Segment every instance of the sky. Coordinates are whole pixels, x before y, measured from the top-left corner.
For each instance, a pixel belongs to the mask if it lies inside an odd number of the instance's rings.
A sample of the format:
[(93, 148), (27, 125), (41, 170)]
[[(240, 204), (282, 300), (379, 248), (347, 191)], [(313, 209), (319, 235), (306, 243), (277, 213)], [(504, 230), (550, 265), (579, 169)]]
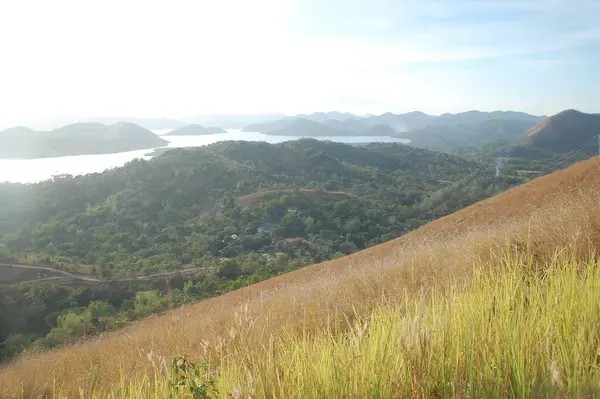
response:
[(571, 107), (587, 112), (600, 112), (600, 0), (267, 0), (197, 0), (193, 1), (83, 0), (0, 0), (0, 124), (5, 125), (52, 119), (90, 116), (183, 117), (188, 115), (279, 112), (289, 114), (337, 110), (361, 114), (420, 110), (432, 114), (473, 110), (515, 110), (550, 115)]

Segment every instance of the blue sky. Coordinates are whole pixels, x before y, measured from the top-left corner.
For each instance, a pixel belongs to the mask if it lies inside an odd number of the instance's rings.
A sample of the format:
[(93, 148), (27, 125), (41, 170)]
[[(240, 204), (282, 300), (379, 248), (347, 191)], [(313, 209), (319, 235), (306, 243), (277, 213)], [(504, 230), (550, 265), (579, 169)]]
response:
[(570, 107), (600, 113), (600, 1), (580, 0), (435, 1), (431, 0), (266, 0), (130, 1), (106, 0), (102, 2), (24, 0), (0, 3), (0, 52), (3, 62), (0, 68), (0, 124), (60, 117), (91, 115), (98, 116), (120, 115), (180, 117), (191, 114), (281, 112), (289, 114), (333, 110), (367, 113), (422, 111), (433, 114), (471, 110), (516, 110), (549, 115)]
[[(389, 96), (391, 104), (396, 98), (402, 109), (409, 109), (411, 102), (418, 108), (434, 113), (472, 109), (522, 109), (530, 112), (550, 114), (572, 107), (599, 113), (600, 74), (600, 1), (480, 1), (476, 0), (454, 1), (403, 1), (377, 0), (368, 2), (352, 0), (340, 2), (328, 1), (303, 2), (303, 17), (296, 27), (302, 34), (315, 39), (338, 41), (355, 45), (362, 57), (369, 57), (369, 48), (373, 51), (371, 65), (365, 67), (370, 73), (388, 75), (390, 82), (410, 81), (407, 96)], [(378, 96), (374, 93), (367, 100), (376, 100)], [(396, 91), (403, 86), (391, 84)], [(418, 92), (422, 88), (426, 96)]]

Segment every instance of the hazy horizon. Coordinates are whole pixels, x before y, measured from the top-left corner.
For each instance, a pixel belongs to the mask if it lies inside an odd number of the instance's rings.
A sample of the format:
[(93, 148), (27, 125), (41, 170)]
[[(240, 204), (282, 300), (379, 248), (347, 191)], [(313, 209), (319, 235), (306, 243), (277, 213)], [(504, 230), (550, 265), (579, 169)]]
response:
[(433, 115), (479, 110), (483, 111), (510, 110), (549, 116), (571, 107), (587, 112), (596, 112), (600, 81), (595, 75), (600, 58), (600, 1), (582, 0), (575, 5), (566, 0), (513, 0), (399, 1), (273, 0), (176, 1), (165, 3), (108, 0), (100, 3), (60, 0), (54, 2), (26, 0), (0, 3), (0, 38), (0, 53), (5, 61), (0, 69), (0, 126), (6, 127), (89, 117), (180, 118), (201, 115), (280, 113), (290, 115), (334, 110), (359, 114), (404, 113), (417, 110)]
[[(291, 117), (319, 113), (330, 113), (334, 112), (345, 113), (350, 113), (359, 117), (366, 117), (374, 115), (379, 115), (390, 112), (394, 114), (404, 114), (412, 112), (424, 112), (419, 110), (415, 110), (403, 112), (386, 111), (379, 113), (368, 113), (358, 114), (343, 110), (329, 110), (327, 111), (316, 111), (305, 113), (289, 114), (274, 112), (244, 113), (233, 114), (229, 113), (199, 114), (193, 115), (189, 115), (179, 118), (166, 116), (146, 117), (142, 117), (133, 115), (125, 116), (127, 115), (116, 116), (112, 115), (102, 116), (84, 116), (40, 119), (24, 120), (16, 123), (6, 124), (0, 118), (0, 131), (15, 127), (27, 127), (36, 130), (52, 130), (56, 128), (75, 123), (98, 121), (105, 124), (108, 119), (111, 123), (119, 121), (146, 120), (150, 121), (155, 120), (172, 120), (185, 123), (186, 119), (197, 117), (214, 118), (214, 119), (232, 117), (264, 117), (260, 120), (271, 121), (281, 118)], [(545, 114), (533, 114), (520, 110), (507, 109), (503, 110), (499, 109), (488, 110), (474, 109), (470, 109), (462, 111), (454, 112), (448, 114), (455, 114), (464, 113), (472, 111), (489, 112), (501, 111), (502, 112), (522, 112), (537, 116), (553, 116)], [(425, 113), (429, 115), (437, 117), (447, 113), (445, 112), (437, 114)], [(219, 126), (227, 128), (229, 126)], [(190, 124), (199, 122), (190, 122)]]

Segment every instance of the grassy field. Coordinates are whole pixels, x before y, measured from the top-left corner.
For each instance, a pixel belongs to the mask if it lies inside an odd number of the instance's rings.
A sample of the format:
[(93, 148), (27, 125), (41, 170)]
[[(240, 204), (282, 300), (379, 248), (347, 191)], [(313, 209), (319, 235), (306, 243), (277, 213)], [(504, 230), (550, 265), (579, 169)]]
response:
[(432, 223), (397, 240), (345, 258), (307, 268), (147, 320), (103, 337), (42, 353), (32, 353), (0, 369), (0, 397), (116, 397), (120, 398), (217, 397), (590, 397), (600, 396), (600, 269), (595, 252), (600, 245), (600, 169), (597, 158), (537, 180)]
[(242, 316), (230, 334), (230, 351), (216, 360), (218, 367), (193, 365), (186, 372), (180, 371), (190, 364), (181, 359), (176, 367), (151, 354), (148, 359), (158, 370), (151, 379), (125, 380), (109, 397), (153, 398), (238, 397), (315, 397), (365, 397), (399, 398), (414, 397), (598, 397), (600, 392), (600, 264), (595, 260), (581, 261), (562, 253), (542, 265), (526, 255), (514, 259), (509, 253), (493, 271), (476, 272), (469, 289), (452, 286), (443, 290), (433, 289), (416, 296), (408, 295), (400, 302), (384, 305), (366, 317), (349, 322), (342, 318), (315, 334), (283, 331), (277, 343), (269, 341), (259, 348), (249, 344), (245, 335), (251, 321)]

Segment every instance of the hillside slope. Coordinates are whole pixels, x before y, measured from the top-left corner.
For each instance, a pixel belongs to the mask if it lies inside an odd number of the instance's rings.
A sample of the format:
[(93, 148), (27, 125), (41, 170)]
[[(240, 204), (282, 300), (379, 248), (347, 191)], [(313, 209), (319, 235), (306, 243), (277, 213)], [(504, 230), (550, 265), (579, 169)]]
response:
[(92, 368), (97, 382), (96, 391), (116, 389), (122, 376), (120, 369), (124, 368), (127, 378), (153, 375), (161, 361), (179, 355), (224, 357), (234, 347), (241, 351), (235, 338), (238, 332), (244, 334), (243, 349), (250, 360), (252, 351), (261, 351), (269, 337), (284, 328), (303, 334), (327, 325), (333, 316), (340, 317), (342, 325), (353, 325), (355, 318), (377, 309), (384, 291), (388, 302), (399, 302), (407, 295), (419, 293), (424, 288), (453, 280), (468, 282), (475, 266), (491, 267), (514, 248), (525, 247), (531, 257), (550, 256), (558, 249), (566, 247), (576, 251), (600, 245), (600, 219), (598, 209), (600, 178), (600, 159), (594, 158), (548, 175), (426, 225), (400, 238), (347, 257), (308, 267), (164, 315), (137, 323), (128, 328), (85, 343), (39, 355), (26, 356), (0, 371), (0, 394), (19, 392), (25, 386), (25, 396), (37, 394), (53, 384), (60, 391), (77, 395), (80, 387), (87, 386)]
[(397, 136), (411, 140), (411, 145), (430, 149), (446, 151), (459, 150), (483, 145), (503, 140), (514, 140), (532, 127), (535, 122), (518, 120), (502, 119), (494, 119), (490, 120), (486, 120), (480, 123), (466, 124), (431, 124), (422, 129), (397, 134)]
[(474, 110), (455, 114), (444, 114), (438, 117), (434, 120), (434, 124), (441, 125), (457, 126), (464, 125), (474, 125), (489, 121), (518, 121), (532, 125), (543, 120), (546, 117), (527, 114), (522, 112), (506, 111), (483, 112)]
[(121, 152), (165, 146), (168, 142), (149, 130), (135, 124), (122, 122), (107, 126), (97, 122), (71, 124), (48, 132), (37, 131), (24, 127), (11, 128), (0, 132), (0, 158), (19, 159), (68, 156), (72, 155), (101, 154)]
[[(324, 136), (323, 129), (319, 124), (341, 130), (337, 135), (386, 135), (398, 132), (403, 137), (401, 133), (422, 130), (430, 126), (449, 128), (468, 127), (491, 122), (506, 121), (510, 123), (518, 122), (529, 127), (543, 120), (546, 117), (526, 114), (521, 112), (503, 111), (486, 112), (472, 111), (454, 114), (444, 114), (440, 116), (431, 116), (418, 111), (401, 114), (396, 114), (389, 112), (379, 115), (360, 117), (350, 114), (341, 114), (337, 113), (301, 115), (247, 125), (243, 131), (268, 133), (282, 129), (283, 134), (301, 136)], [(377, 134), (366, 129), (369, 126), (379, 126), (376, 130), (380, 130)], [(290, 130), (293, 134), (289, 132), (285, 134), (287, 126), (293, 126)], [(297, 120), (303, 121), (301, 125), (294, 126)], [(307, 121), (314, 122), (313, 126), (308, 126)], [(388, 130), (383, 130), (380, 126), (387, 126)]]
[(333, 128), (321, 123), (306, 119), (299, 118), (289, 122), (288, 124), (282, 127), (268, 130), (263, 132), (264, 134), (282, 136), (312, 137), (344, 135), (351, 135), (351, 131), (340, 130)]
[[(301, 237), (312, 242), (311, 248), (286, 248), (308, 264), (331, 258), (338, 252), (347, 253), (384, 241), (435, 218), (518, 183), (510, 180), (497, 179), (486, 169), (457, 157), (396, 144), (374, 144), (363, 147), (307, 139), (275, 145), (255, 142), (223, 142), (191, 150), (173, 150), (149, 161), (137, 160), (122, 167), (99, 174), (77, 177), (65, 177), (30, 186), (0, 186), (0, 198), (4, 205), (0, 210), (0, 239), (6, 233), (6, 245), (14, 254), (37, 253), (45, 257), (60, 256), (70, 264), (103, 265), (98, 268), (114, 275), (145, 273), (150, 274), (189, 263), (209, 261), (207, 257), (234, 258), (256, 252), (282, 252), (283, 239)], [(281, 196), (275, 202), (265, 199), (262, 209), (250, 212), (235, 209), (233, 199), (260, 191), (300, 189), (341, 191), (353, 194), (351, 203), (337, 206), (334, 197), (316, 207), (305, 199)], [(287, 208), (293, 208), (302, 215), (286, 217)], [(248, 259), (239, 262), (248, 267)]]
[(185, 126), (185, 123), (178, 120), (163, 117), (161, 118), (146, 118), (124, 117), (89, 117), (79, 121), (80, 122), (98, 122), (107, 125), (111, 125), (125, 122), (138, 125), (147, 129), (151, 130), (174, 129)]
[(343, 120), (329, 119), (323, 122), (319, 122), (309, 119), (301, 118), (278, 120), (272, 122), (252, 125), (247, 126), (243, 131), (259, 132), (270, 135), (285, 136), (308, 137), (324, 137), (347, 136), (393, 136), (396, 132), (393, 128), (386, 124), (370, 124), (358, 119), (349, 119)]
[(597, 154), (598, 144), (597, 138), (600, 133), (600, 115), (583, 113), (575, 110), (566, 110), (555, 115), (539, 123), (531, 128), (519, 137), (519, 141), (523, 144), (551, 151), (557, 153), (564, 153), (575, 150), (584, 150), (590, 148), (595, 149)]

